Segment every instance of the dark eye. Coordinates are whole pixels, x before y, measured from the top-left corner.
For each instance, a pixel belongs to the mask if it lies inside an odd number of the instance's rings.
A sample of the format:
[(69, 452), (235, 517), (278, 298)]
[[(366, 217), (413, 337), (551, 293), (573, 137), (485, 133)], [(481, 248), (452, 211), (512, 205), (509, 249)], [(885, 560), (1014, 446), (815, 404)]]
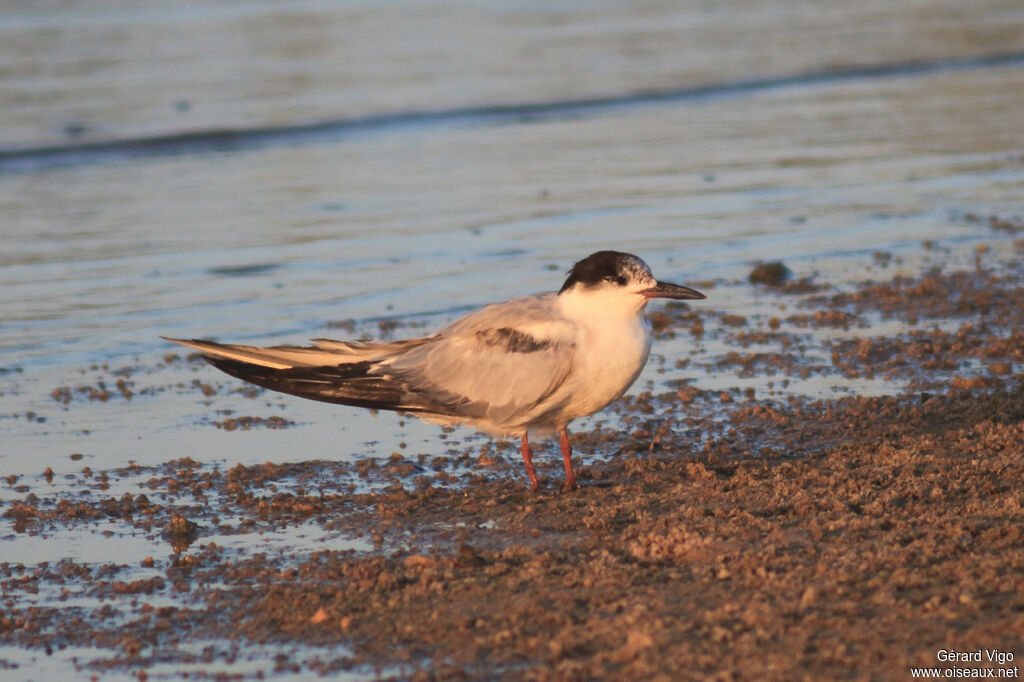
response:
[(612, 284), (616, 284), (619, 286), (625, 286), (628, 281), (626, 277), (621, 275), (617, 276), (613, 276), (609, 275), (609, 276), (604, 277), (604, 281)]

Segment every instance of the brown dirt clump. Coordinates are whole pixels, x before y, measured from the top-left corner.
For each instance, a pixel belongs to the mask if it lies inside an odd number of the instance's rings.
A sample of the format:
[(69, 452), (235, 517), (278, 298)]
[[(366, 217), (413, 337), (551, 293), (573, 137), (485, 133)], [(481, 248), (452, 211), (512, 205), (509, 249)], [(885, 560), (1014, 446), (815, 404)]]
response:
[(792, 271), (781, 262), (777, 261), (771, 262), (759, 262), (753, 267), (748, 276), (748, 279), (751, 283), (777, 287), (783, 285), (792, 275)]

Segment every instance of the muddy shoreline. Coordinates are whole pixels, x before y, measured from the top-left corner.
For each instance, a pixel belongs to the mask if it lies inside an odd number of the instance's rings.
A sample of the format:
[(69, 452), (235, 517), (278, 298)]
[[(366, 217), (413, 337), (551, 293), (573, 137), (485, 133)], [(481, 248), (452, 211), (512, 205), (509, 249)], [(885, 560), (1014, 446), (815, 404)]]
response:
[[(904, 387), (888, 396), (815, 399), (750, 390), (705, 391), (685, 381), (662, 392), (640, 392), (613, 407), (623, 428), (574, 433), (577, 453), (610, 452), (608, 458), (576, 457), (581, 491), (558, 493), (560, 462), (553, 456), (538, 455), (542, 493), (527, 492), (514, 448), (491, 442), (449, 458), (394, 454), (390, 459), (239, 466), (222, 470), (183, 455), (160, 466), (107, 471), (82, 470), (73, 485), (93, 491), (88, 500), (71, 491), (47, 492), (45, 479), (7, 481), (26, 493), (1, 512), (14, 532), (52, 539), (90, 522), (164, 538), (168, 553), (130, 565), (113, 560), (100, 566), (66, 560), (29, 566), (0, 561), (0, 640), (31, 652), (57, 652), (66, 647), (95, 647), (106, 655), (79, 663), (79, 670), (98, 675), (188, 664), (190, 679), (220, 679), (223, 665), (262, 647), (284, 647), (255, 677), (276, 672), (334, 673), (402, 679), (908, 679), (911, 666), (935, 666), (937, 650), (995, 648), (1024, 655), (1024, 498), (1019, 467), (1024, 450), (1024, 297), (1020, 258), (990, 263), (980, 250), (976, 269), (869, 280), (842, 292), (802, 281), (761, 286), (788, 301), (786, 315), (761, 325), (713, 308), (667, 307), (654, 322), (659, 335), (712, 336), (733, 349), (723, 356), (678, 360), (706, 364), (709, 371), (784, 381), (814, 376), (883, 378)], [(209, 541), (209, 536), (294, 531), (311, 526), (364, 541), (365, 547), (247, 553)], [(145, 493), (103, 496), (111, 480), (132, 475), (147, 483)], [(835, 329), (835, 337), (808, 353), (806, 329)], [(874, 325), (891, 319), (901, 323), (896, 333), (871, 334)], [(238, 415), (231, 422), (240, 428), (267, 426)], [(78, 400), (74, 391), (55, 391), (54, 401)], [(17, 670), (18, 661), (1, 659), (0, 669)]]

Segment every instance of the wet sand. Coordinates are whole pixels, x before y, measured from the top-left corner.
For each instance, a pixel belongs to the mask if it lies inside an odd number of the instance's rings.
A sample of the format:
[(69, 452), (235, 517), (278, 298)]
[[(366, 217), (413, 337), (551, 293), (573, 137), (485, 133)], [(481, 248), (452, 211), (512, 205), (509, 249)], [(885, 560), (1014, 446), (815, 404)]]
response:
[[(720, 374), (759, 378), (769, 386), (816, 375), (838, 378), (877, 377), (894, 385), (892, 396), (816, 399), (755, 389), (704, 390), (682, 379), (663, 392), (633, 394), (614, 406), (617, 426), (575, 433), (577, 453), (608, 452), (608, 457), (577, 456), (580, 491), (558, 493), (560, 463), (553, 452), (538, 456), (543, 492), (529, 494), (512, 444), (486, 443), (451, 457), (400, 454), (350, 463), (315, 461), (219, 469), (183, 455), (160, 466), (104, 471), (85, 470), (66, 488), (49, 493), (45, 477), (7, 481), (27, 494), (2, 510), (16, 532), (54, 539), (101, 518), (114, 534), (161, 533), (174, 552), (128, 565), (115, 558), (103, 565), (67, 560), (28, 566), (0, 562), (0, 638), (34, 653), (93, 646), (99, 655), (77, 665), (98, 675), (187, 668), (193, 679), (217, 678), (256, 650), (279, 652), (248, 675), (341, 672), (392, 679), (909, 679), (911, 666), (936, 666), (939, 649), (1024, 651), (1024, 536), (1020, 465), (1024, 450), (1024, 269), (1019, 238), (1009, 258), (995, 259), (981, 245), (974, 268), (882, 277), (837, 290), (810, 279), (753, 285), (785, 302), (787, 314), (759, 324), (721, 308), (675, 305), (651, 314), (659, 336), (715, 336), (731, 352), (689, 360)], [(305, 532), (310, 526), (364, 543), (304, 551), (240, 551), (209, 541), (211, 535)], [(109, 482), (130, 475), (146, 482), (149, 492), (103, 497)], [(806, 348), (808, 328), (834, 329), (835, 337), (814, 350)], [(289, 427), (232, 417), (238, 428)], [(1020, 233), (1019, 220), (1001, 217), (1001, 232)], [(54, 400), (84, 399), (57, 391)], [(16, 671), (13, 656), (0, 664)]]

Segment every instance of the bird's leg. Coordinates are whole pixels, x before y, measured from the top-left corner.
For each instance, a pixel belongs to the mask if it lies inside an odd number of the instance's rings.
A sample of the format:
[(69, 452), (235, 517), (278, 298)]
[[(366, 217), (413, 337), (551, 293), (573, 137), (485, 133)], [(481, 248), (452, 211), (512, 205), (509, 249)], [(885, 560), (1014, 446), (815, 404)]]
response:
[(560, 432), (560, 444), (564, 462), (565, 470), (565, 481), (562, 488), (563, 491), (574, 490), (577, 486), (576, 481), (571, 462), (572, 452), (567, 431), (564, 427)]
[(530, 483), (529, 489), (533, 492), (537, 492), (539, 488), (538, 480), (532, 462), (532, 452), (528, 440), (528, 434), (524, 432), (521, 443), (521, 450), (526, 470)]

